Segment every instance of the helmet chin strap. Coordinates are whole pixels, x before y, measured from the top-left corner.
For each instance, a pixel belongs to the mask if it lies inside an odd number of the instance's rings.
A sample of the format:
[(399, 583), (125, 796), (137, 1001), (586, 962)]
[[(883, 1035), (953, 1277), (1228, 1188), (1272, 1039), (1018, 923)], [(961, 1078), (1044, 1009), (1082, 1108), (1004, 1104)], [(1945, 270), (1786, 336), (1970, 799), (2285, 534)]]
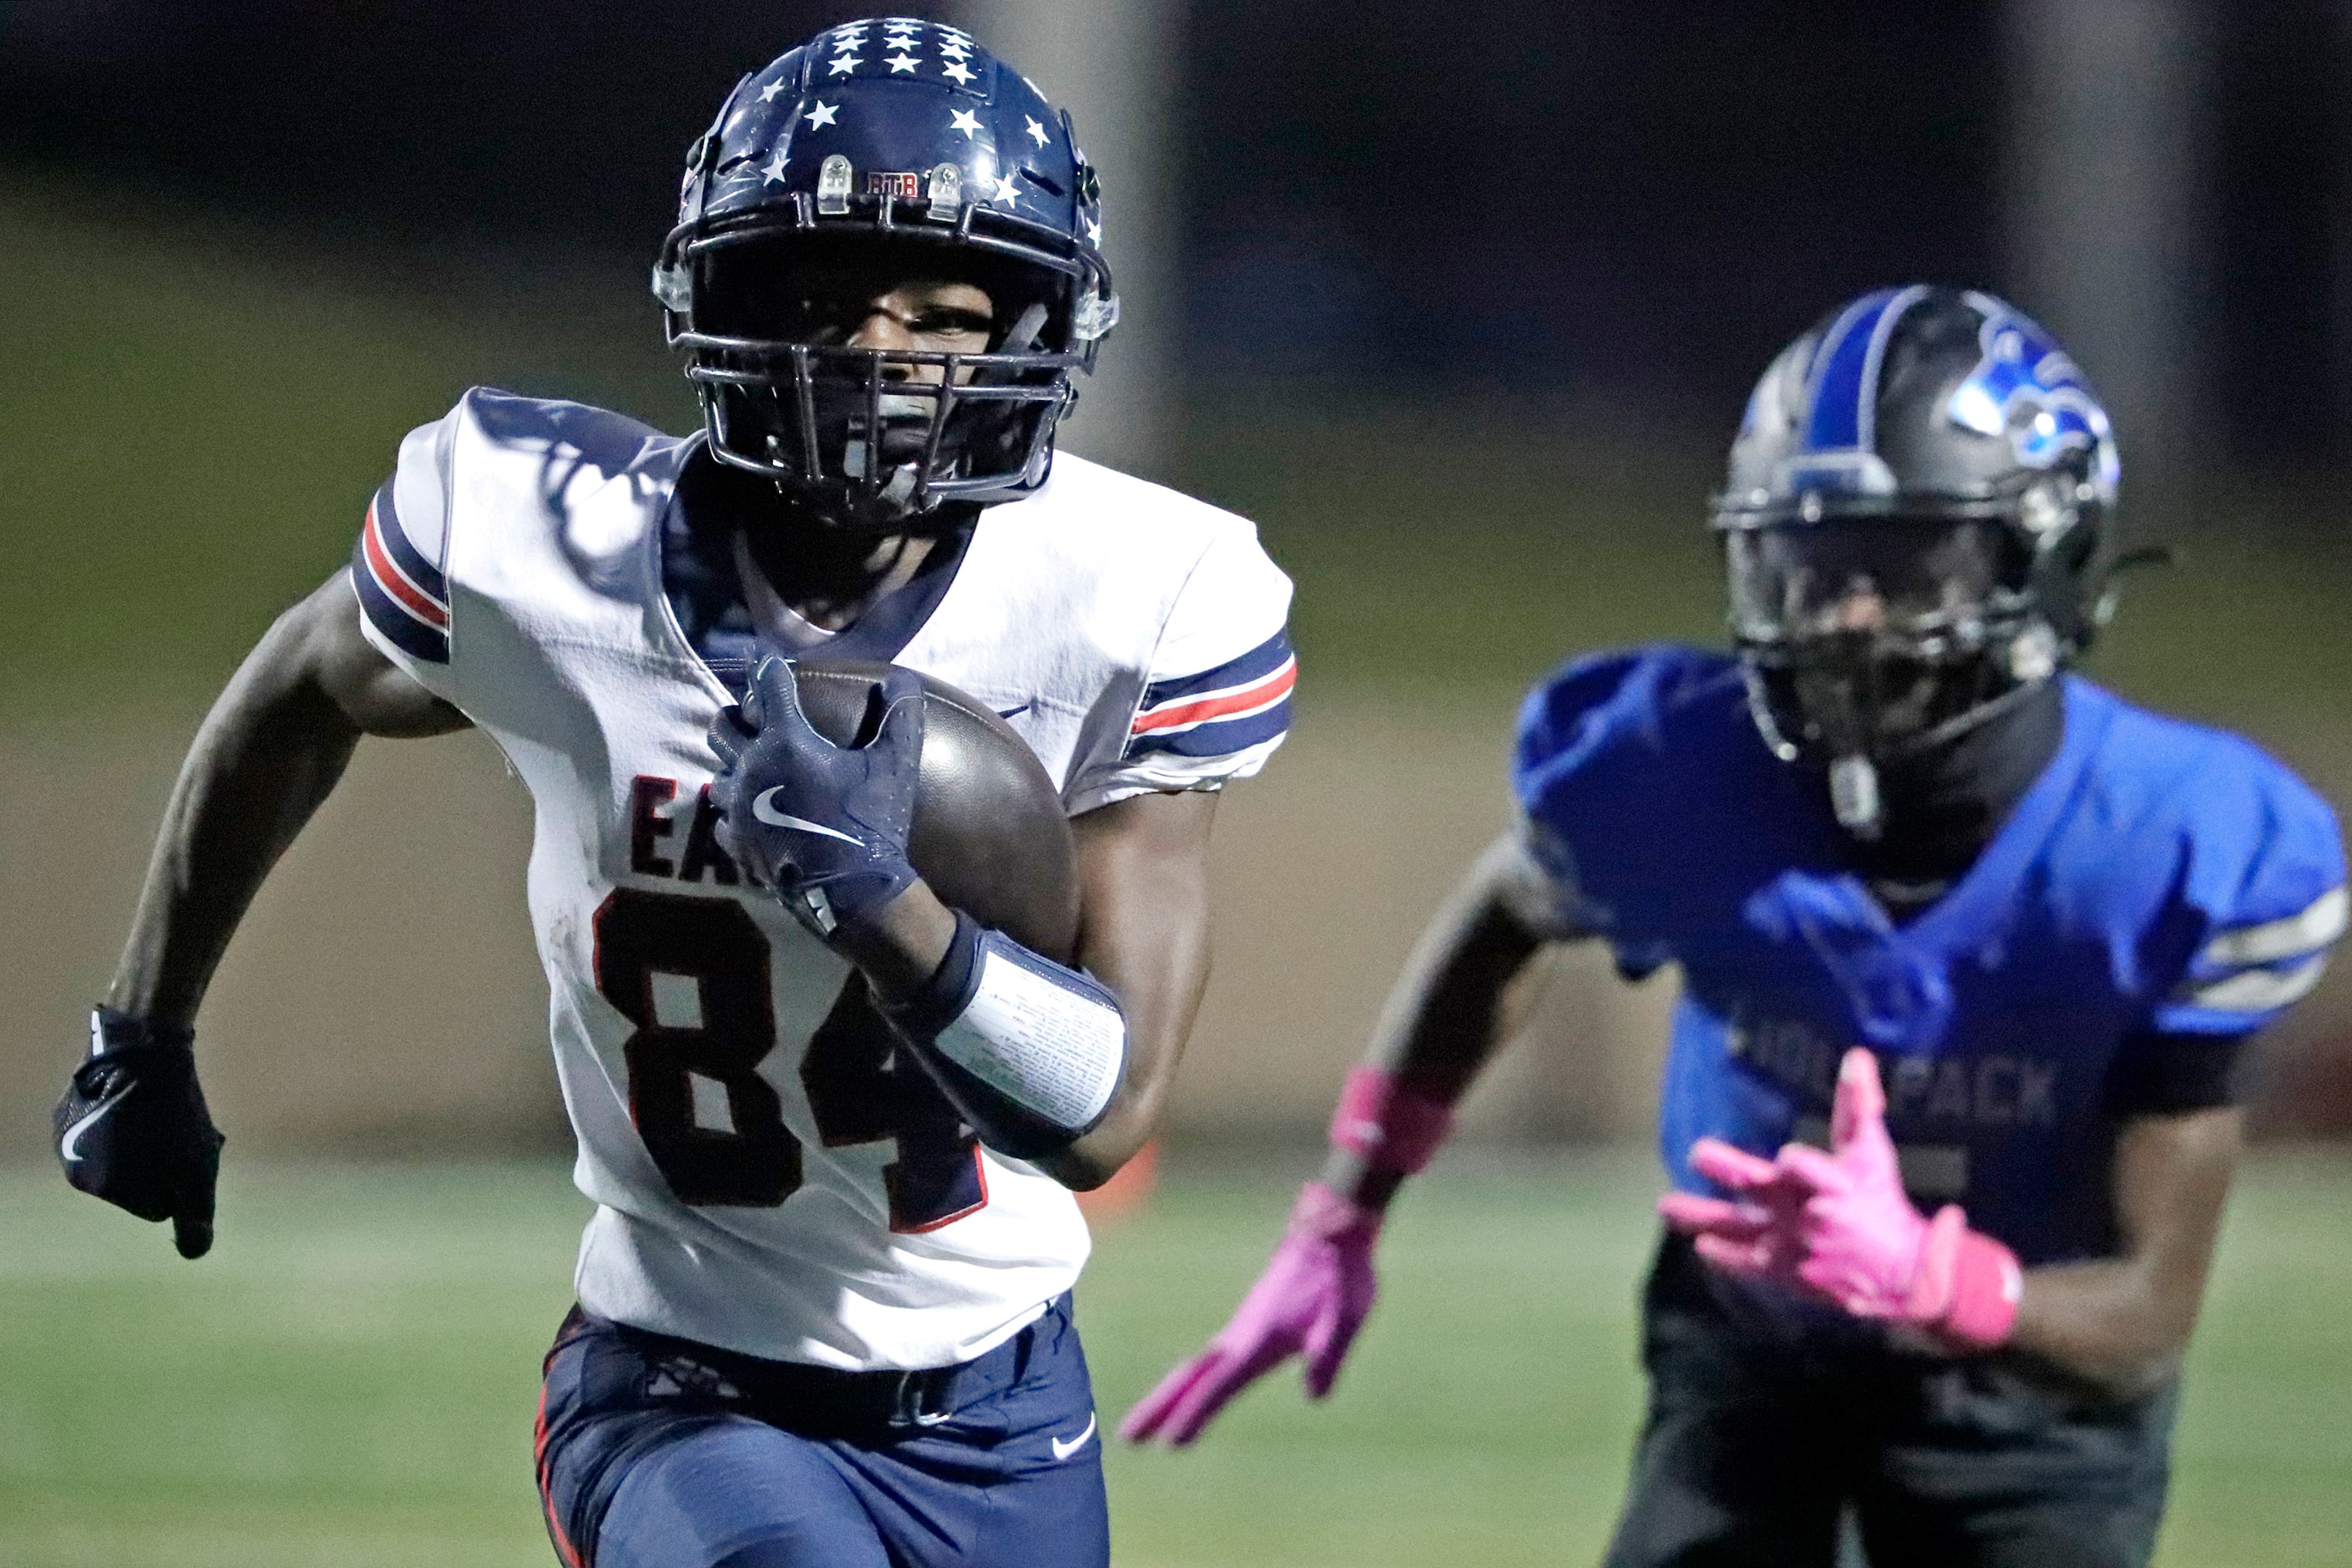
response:
[(1883, 831), (1883, 805), (1876, 767), (1867, 756), (1853, 753), (1835, 757), (1829, 765), (1828, 777), (1833, 812), (1841, 827), (1858, 839), (1876, 840)]

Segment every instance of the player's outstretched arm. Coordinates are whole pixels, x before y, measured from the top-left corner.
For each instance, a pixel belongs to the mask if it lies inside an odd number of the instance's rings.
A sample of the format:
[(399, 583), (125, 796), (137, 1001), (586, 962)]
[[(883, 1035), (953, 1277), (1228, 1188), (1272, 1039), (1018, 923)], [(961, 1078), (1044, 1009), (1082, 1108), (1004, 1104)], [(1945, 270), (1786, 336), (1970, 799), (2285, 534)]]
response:
[(58, 1113), (58, 1148), (69, 1182), (152, 1220), (173, 1219), (178, 1249), (193, 1258), (210, 1247), (213, 1181), (220, 1147), (197, 1088), (190, 1048), (195, 1013), (227, 942), (264, 878), (340, 778), (361, 735), (425, 736), (464, 728), (468, 721), (391, 663), (364, 640), (348, 572), (341, 572), (273, 624), (213, 706), (184, 760), (165, 809), (127, 942), (92, 1028), (91, 1049)]
[(1400, 1185), (1434, 1150), (1434, 1143), (1416, 1160), (1387, 1146), (1392, 1135), (1414, 1141), (1417, 1135), (1388, 1121), (1391, 1115), (1429, 1130), (1418, 1137), (1440, 1139), (1450, 1130), (1451, 1112), (1507, 1033), (1502, 1013), (1503, 994), (1545, 942), (1576, 936), (1553, 913), (1557, 901), (1546, 873), (1534, 864), (1519, 834), (1509, 831), (1490, 843), (1424, 930), (1384, 1003), (1363, 1060), (1350, 1075), (1333, 1124), (1333, 1146), (1321, 1179), (1330, 1190), (1374, 1209), (1384, 1208)]
[(258, 642), (208, 712), (184, 762), (165, 808), (129, 938), (106, 999), (107, 1005), (135, 1016), (189, 1026), (226, 943), (267, 873), (339, 781), (361, 736), (432, 736), (467, 727), (464, 715), (426, 690), (367, 642), (359, 626), (360, 609), (346, 568), (279, 617)]
[(1125, 1419), (1120, 1433), (1130, 1441), (1192, 1442), (1232, 1396), (1294, 1354), (1303, 1356), (1309, 1395), (1324, 1397), (1375, 1299), (1372, 1250), (1385, 1209), (1406, 1176), (1423, 1168), (1451, 1129), (1453, 1109), (1502, 1037), (1501, 994), (1544, 942), (1570, 935), (1550, 912), (1558, 903), (1515, 833), (1502, 837), (1481, 857), (1428, 927), (1391, 993), (1364, 1062), (1350, 1073), (1332, 1125), (1333, 1148), (1321, 1178), (1305, 1186), (1270, 1263), (1230, 1321), (1201, 1354), (1173, 1370)]

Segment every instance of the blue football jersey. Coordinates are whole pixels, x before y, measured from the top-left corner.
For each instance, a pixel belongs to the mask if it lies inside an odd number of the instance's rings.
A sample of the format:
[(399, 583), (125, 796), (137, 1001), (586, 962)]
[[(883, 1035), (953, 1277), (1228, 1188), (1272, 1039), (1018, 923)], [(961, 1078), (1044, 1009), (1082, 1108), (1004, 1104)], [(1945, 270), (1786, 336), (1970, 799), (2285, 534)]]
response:
[(1664, 1088), (1661, 1142), (1675, 1184), (1707, 1191), (1685, 1163), (1693, 1142), (1710, 1134), (1765, 1156), (1793, 1137), (1820, 1141), (1842, 1052), (1858, 1043), (1879, 1053), (1906, 1183), (1923, 1202), (1954, 1201), (2030, 1264), (2105, 1256), (2114, 1249), (2109, 1177), (2116, 1122), (2104, 1092), (2123, 1055), (2164, 1036), (2237, 1036), (2261, 1028), (2311, 987), (2346, 920), (2345, 866), (2332, 811), (2286, 768), (2240, 738), (2146, 712), (2081, 678), (2067, 678), (2063, 744), (1971, 868), (1931, 906), (1898, 928), (1854, 875), (1820, 779), (1768, 753), (1749, 717), (1741, 671), (1726, 655), (1659, 646), (1573, 661), (1530, 693), (1521, 714), (1512, 773), (1533, 846), (1580, 928), (1610, 941), (1629, 973), (1678, 963), (1684, 974)]

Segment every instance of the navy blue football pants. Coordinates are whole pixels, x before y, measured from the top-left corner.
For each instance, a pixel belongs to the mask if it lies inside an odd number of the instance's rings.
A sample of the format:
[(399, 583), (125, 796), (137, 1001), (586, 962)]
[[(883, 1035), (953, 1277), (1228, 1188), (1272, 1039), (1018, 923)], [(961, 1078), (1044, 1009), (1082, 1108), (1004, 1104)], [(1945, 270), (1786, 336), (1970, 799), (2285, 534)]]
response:
[(2150, 1558), (2166, 1497), (2176, 1390), (2126, 1401), (2067, 1384), (2016, 1358), (1995, 1355), (1958, 1361), (1899, 1352), (1864, 1325), (1825, 1321), (1711, 1274), (1683, 1238), (1666, 1239), (1645, 1289), (1643, 1359), (1651, 1380), (1651, 1405), (1607, 1568), (1832, 1568), (1840, 1557), (1841, 1521), (1878, 1568), (2144, 1568)]
[(1107, 1568), (1109, 1530), (1090, 1384), (1066, 1296), (1005, 1344), (960, 1367), (910, 1374), (846, 1373), (761, 1360), (623, 1327), (573, 1310), (547, 1359), (538, 1439), (538, 1477), (558, 1557), (577, 1568)]

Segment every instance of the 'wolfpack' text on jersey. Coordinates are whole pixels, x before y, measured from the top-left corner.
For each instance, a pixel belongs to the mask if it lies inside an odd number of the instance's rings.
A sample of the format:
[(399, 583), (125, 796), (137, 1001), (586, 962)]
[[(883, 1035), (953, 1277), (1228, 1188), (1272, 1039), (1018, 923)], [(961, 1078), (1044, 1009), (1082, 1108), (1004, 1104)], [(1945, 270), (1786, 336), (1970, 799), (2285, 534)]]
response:
[(2253, 1032), (2311, 988), (2346, 921), (2345, 871), (2336, 823), (2326, 805), (2288, 771), (2243, 740), (2148, 713), (2069, 676), (2061, 748), (1969, 871), (1919, 916), (1898, 927), (1852, 873), (1820, 776), (1774, 760), (1754, 729), (1738, 667), (1725, 656), (1667, 646), (1579, 660), (1535, 689), (1522, 710), (1513, 774), (1535, 854), (1556, 881), (1567, 921), (1612, 942), (1629, 973), (1676, 962), (1684, 976), (1665, 1080), (1661, 1140), (1677, 1185), (1706, 1191), (1685, 1163), (1693, 1142), (1710, 1134), (1769, 1158), (1788, 1139), (1819, 1135), (1844, 1049), (1867, 1045), (1883, 1058), (1890, 1129), (1904, 1149), (1906, 1183), (1923, 1200), (1962, 1202), (1972, 1223), (2037, 1265), (2112, 1251), (2110, 1081), (2141, 1053)]
[[(404, 441), (396, 471), (370, 505), (352, 569), (367, 636), (385, 655), (493, 736), (530, 789), (537, 818), (528, 885), (563, 1093), (580, 1142), (577, 1184), (596, 1204), (576, 1273), (581, 1303), (598, 1317), (758, 1356), (856, 1369), (937, 1366), (969, 1360), (1017, 1331), (1072, 1284), (1089, 1245), (1070, 1194), (1031, 1166), (984, 1151), (845, 983), (851, 970), (741, 876), (714, 838), (706, 730), (729, 692), (690, 638), (665, 582), (663, 553), (680, 474), (699, 447), (600, 410), (478, 390)], [(1206, 787), (1255, 772), (1283, 738), (1294, 669), (1284, 628), (1290, 589), (1244, 520), (1064, 454), (1034, 495), (990, 509), (912, 583), (824, 646), (829, 656), (891, 660), (961, 688), (1000, 711), (1043, 761), (1071, 816), (1144, 792)]]

